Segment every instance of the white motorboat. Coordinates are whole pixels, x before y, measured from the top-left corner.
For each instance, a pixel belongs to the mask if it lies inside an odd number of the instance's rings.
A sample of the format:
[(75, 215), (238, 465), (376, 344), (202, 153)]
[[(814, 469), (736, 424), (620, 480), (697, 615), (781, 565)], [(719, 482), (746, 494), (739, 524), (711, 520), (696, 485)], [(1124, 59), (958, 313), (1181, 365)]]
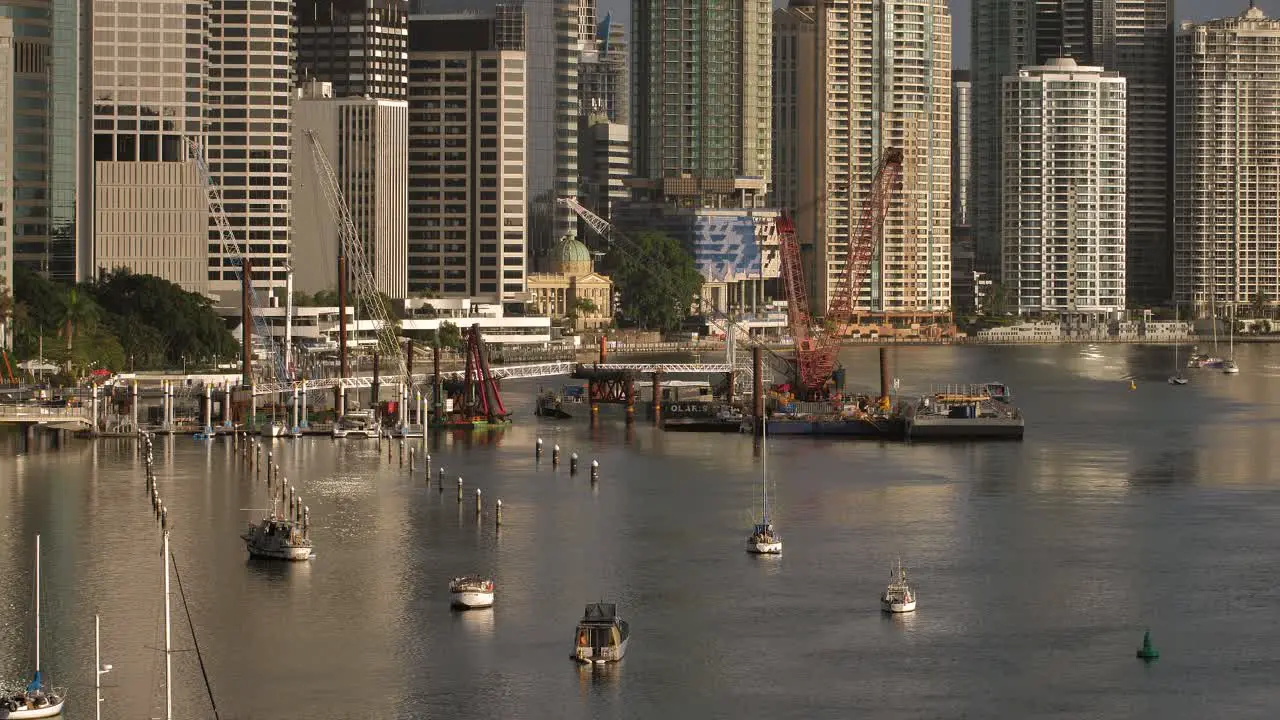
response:
[(449, 585), (452, 606), (461, 609), (491, 608), (494, 603), (495, 586), (493, 580), (472, 576), (454, 578)]
[(883, 611), (893, 613), (905, 613), (915, 611), (917, 603), (917, 598), (915, 593), (908, 585), (906, 573), (899, 558), (896, 570), (891, 573), (891, 581), (881, 597), (881, 606)]
[(271, 438), (290, 437), (292, 434), (284, 423), (274, 421), (262, 429), (260, 433), (262, 437)]
[(333, 438), (380, 438), (381, 432), (372, 410), (346, 413), (335, 423), (332, 433)]
[(298, 523), (291, 519), (278, 517), (273, 513), (256, 525), (250, 525), (247, 531), (241, 536), (250, 555), (264, 558), (294, 561), (310, 560), (313, 550), (306, 521)]
[(576, 635), (574, 659), (583, 663), (601, 664), (620, 661), (625, 654), (629, 639), (629, 624), (618, 616), (615, 603), (593, 603), (586, 606), (583, 619), (578, 623)]
[(748, 553), (773, 555), (782, 553), (782, 540), (774, 528), (770, 516), (770, 506), (768, 488), (767, 459), (767, 423), (765, 421), (762, 436), (762, 477), (763, 499), (763, 511), (760, 521), (754, 524), (753, 529), (746, 542), (746, 549)]
[(1169, 384), (1174, 385), (1184, 385), (1188, 384), (1189, 380), (1185, 377), (1180, 374), (1168, 378)]
[(0, 691), (0, 718), (7, 718), (11, 720), (23, 720), (52, 717), (61, 715), (65, 701), (65, 690), (58, 688), (49, 688), (45, 686), (40, 667), (40, 585), (41, 581), (40, 568), (40, 536), (36, 535), (35, 588), (35, 670), (33, 679), (24, 690), (13, 692)]

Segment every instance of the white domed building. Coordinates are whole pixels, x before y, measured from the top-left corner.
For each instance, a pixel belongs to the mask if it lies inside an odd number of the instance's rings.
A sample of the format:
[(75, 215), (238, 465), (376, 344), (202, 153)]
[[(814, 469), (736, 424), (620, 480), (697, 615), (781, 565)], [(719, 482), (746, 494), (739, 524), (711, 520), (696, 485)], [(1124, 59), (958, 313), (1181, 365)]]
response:
[(612, 297), (613, 285), (611, 279), (594, 271), (591, 252), (583, 243), (566, 235), (550, 251), (549, 272), (529, 274), (527, 281), (527, 290), (538, 312), (556, 319), (573, 318), (574, 329), (596, 329), (610, 325), (613, 317)]

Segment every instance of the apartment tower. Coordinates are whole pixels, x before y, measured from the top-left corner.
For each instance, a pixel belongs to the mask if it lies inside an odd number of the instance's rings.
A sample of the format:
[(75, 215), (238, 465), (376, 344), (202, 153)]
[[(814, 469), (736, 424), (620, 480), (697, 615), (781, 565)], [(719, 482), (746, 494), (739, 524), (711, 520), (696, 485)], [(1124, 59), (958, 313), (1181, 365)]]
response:
[(956, 311), (970, 311), (976, 307), (976, 254), (969, 217), (969, 199), (972, 189), (970, 180), (972, 164), (972, 83), (969, 70), (953, 70), (952, 89), (952, 157), (951, 190), (952, 234), (951, 246), (952, 280), (952, 303)]
[(294, 146), (301, 159), (293, 168), (294, 288), (307, 293), (336, 288), (337, 278), (336, 262), (339, 250), (339, 228), (332, 215), (317, 163), (312, 162), (316, 142), (333, 169), (350, 214), (365, 259), (377, 289), (395, 300), (407, 297), (408, 223), (408, 106), (406, 101), (360, 97), (334, 97), (332, 85), (312, 80), (299, 87), (294, 107)]
[(1265, 17), (1261, 9), (1251, 6), (1240, 15), (1201, 23), (1182, 23), (1176, 37), (1176, 100), (1175, 239), (1174, 262), (1176, 303), (1190, 307), (1197, 317), (1230, 315), (1231, 310), (1260, 301), (1273, 307), (1280, 296), (1280, 121), (1275, 109), (1280, 95), (1280, 20)]
[(430, 292), (443, 297), (476, 297), (492, 301), (518, 301), (524, 297), (526, 280), (528, 236), (526, 121), (527, 67), (524, 49), (503, 49), (515, 37), (512, 13), (497, 16), (457, 15), (411, 15), (409, 23), (409, 205), (408, 292)]
[(1057, 58), (1043, 65), (1024, 68), (1004, 80), (1003, 115), (1003, 281), (1019, 314), (1051, 314), (1080, 317), (1125, 309), (1126, 131), (1126, 79), (1098, 67), (1080, 66), (1071, 58)]
[(722, 3), (709, 0), (632, 0), (633, 43), (632, 47), (634, 164), (637, 176), (655, 186), (672, 179), (684, 179), (690, 193), (733, 197), (735, 178), (757, 178), (761, 195), (771, 174), (771, 97), (772, 7), (768, 0)]
[(297, 72), (300, 83), (315, 80), (332, 84), (334, 97), (368, 97), (374, 99), (405, 99), (407, 91), (407, 0), (296, 0), (297, 31)]
[[(770, 204), (790, 216), (795, 227), (806, 279), (817, 278), (816, 246), (817, 220), (823, 204), (818, 192), (818, 177), (814, 171), (818, 166), (817, 114), (819, 110), (817, 91), (817, 60), (815, 7), (812, 0), (800, 0), (773, 12), (772, 99), (774, 136), (772, 144), (771, 179), (769, 187)], [(817, 306), (817, 282), (808, 282), (810, 306)]]
[[(13, 209), (13, 173), (14, 151), (12, 122), (6, 122), (0, 129), (0, 294), (9, 293), (12, 297), (13, 287), (12, 217)], [(13, 118), (13, 102), (14, 85), (13, 69), (14, 53), (13, 22), (7, 18), (0, 16), (0, 118)], [(0, 347), (8, 347), (8, 318), (0, 315)]]
[(210, 228), (205, 183), (186, 141), (204, 142), (207, 40), (202, 29), (210, 20), (205, 3), (187, 3), (173, 7), (157, 2), (115, 3), (93, 3), (92, 88), (93, 105), (91, 226), (94, 238), (92, 260), (95, 273), (123, 269), (164, 278), (192, 292), (207, 293), (210, 289)]
[(819, 109), (817, 134), (825, 194), (815, 236), (818, 268), (814, 281), (819, 313), (825, 311), (845, 266), (878, 165), (891, 147), (903, 150), (902, 185), (891, 190), (888, 211), (868, 279), (863, 279), (853, 306), (883, 321), (948, 320), (951, 307), (951, 21), (946, 0), (930, 0), (884, 4), (867, 0), (830, 0), (817, 7)]
[(1129, 198), (1126, 222), (1127, 298), (1134, 303), (1155, 304), (1167, 301), (1171, 294), (1172, 126), (1174, 86), (1172, 69), (1172, 8), (1168, 0), (1072, 0), (1065, 2), (1010, 3), (1003, 0), (974, 0), (972, 13), (973, 147), (971, 222), (978, 247), (979, 264), (991, 271), (999, 270), (1002, 147), (1000, 98), (1003, 78), (1025, 66), (1042, 65), (1052, 58), (1071, 57), (1084, 66), (1099, 66), (1118, 73), (1128, 81), (1127, 185)]

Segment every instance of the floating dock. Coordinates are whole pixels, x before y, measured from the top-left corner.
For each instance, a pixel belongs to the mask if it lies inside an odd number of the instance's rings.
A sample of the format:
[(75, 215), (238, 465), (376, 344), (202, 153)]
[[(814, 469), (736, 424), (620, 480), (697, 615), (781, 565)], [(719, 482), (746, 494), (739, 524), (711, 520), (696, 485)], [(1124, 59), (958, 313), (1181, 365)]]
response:
[(1020, 410), (1012, 405), (1008, 388), (1000, 382), (981, 385), (950, 387), (925, 395), (915, 404), (906, 409), (904, 423), (906, 439), (913, 441), (942, 440), (977, 440), (998, 439), (1021, 440), (1024, 434), (1025, 422)]

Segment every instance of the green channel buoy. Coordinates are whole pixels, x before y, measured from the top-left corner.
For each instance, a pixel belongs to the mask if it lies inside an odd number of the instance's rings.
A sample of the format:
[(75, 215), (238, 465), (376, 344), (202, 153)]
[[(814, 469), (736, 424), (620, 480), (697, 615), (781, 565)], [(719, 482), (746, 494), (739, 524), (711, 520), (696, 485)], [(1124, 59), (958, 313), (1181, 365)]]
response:
[(1159, 651), (1153, 647), (1150, 637), (1150, 632), (1148, 629), (1144, 634), (1143, 644), (1141, 648), (1137, 650), (1136, 657), (1145, 660), (1154, 660), (1160, 657)]

